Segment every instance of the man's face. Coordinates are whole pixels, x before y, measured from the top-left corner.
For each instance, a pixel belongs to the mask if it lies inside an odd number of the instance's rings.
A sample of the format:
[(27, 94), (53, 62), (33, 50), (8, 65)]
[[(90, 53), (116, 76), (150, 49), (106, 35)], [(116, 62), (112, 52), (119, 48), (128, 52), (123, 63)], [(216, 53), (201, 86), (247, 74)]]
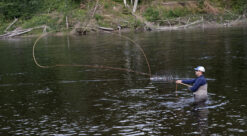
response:
[(195, 71), (195, 75), (198, 77), (202, 75), (202, 72), (200, 71)]

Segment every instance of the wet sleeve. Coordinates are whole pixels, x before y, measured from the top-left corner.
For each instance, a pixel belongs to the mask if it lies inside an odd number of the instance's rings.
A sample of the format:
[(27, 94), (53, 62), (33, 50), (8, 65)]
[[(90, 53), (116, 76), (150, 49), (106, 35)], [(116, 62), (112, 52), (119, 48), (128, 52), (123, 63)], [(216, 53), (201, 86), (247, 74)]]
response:
[(192, 79), (194, 80), (182, 80), (182, 83), (188, 84), (192, 84), (196, 82), (194, 81), (197, 79)]
[(199, 87), (203, 84), (203, 80), (201, 79), (197, 79), (199, 80), (196, 80), (193, 86), (189, 88), (192, 92), (193, 92), (197, 91)]

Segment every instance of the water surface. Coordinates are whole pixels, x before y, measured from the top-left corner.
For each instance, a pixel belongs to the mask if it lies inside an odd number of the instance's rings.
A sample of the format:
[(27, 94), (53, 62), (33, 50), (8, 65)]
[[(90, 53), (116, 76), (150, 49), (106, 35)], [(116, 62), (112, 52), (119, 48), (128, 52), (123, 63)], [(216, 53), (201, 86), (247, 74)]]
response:
[[(148, 76), (122, 71), (103, 69), (94, 69), (86, 67), (59, 67), (44, 69), (35, 65), (32, 56), (32, 47), (36, 38), (22, 38), (0, 39), (0, 135), (128, 135), (247, 135), (246, 91), (247, 85), (247, 28), (225, 28), (219, 29), (177, 31), (140, 33), (123, 33), (141, 45), (147, 56), (150, 63), (153, 76), (151, 81)], [(100, 65), (130, 69), (148, 73), (148, 69), (145, 59), (139, 49), (129, 41), (123, 38), (109, 34), (90, 34), (86, 36), (64, 36), (60, 37), (52, 36), (45, 37), (40, 40), (35, 51), (38, 62), (43, 65), (49, 66), (60, 64)], [(206, 69), (206, 75), (209, 86), (209, 101), (201, 107), (194, 107), (192, 94), (183, 86), (179, 86), (176, 93), (174, 81), (178, 79), (189, 79), (195, 77), (193, 68), (202, 64)]]

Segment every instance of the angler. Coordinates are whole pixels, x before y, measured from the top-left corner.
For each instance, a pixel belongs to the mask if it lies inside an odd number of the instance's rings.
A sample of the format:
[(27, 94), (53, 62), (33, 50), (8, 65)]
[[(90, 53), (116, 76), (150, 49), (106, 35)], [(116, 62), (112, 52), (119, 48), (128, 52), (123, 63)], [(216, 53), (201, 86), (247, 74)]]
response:
[(205, 70), (206, 69), (202, 66), (198, 66), (197, 68), (194, 68), (195, 72), (195, 74), (197, 77), (197, 78), (190, 80), (177, 80), (176, 83), (179, 84), (193, 84), (193, 86), (190, 86), (189, 89), (190, 90), (192, 91), (194, 96), (195, 102), (204, 102), (208, 99), (207, 92), (207, 82), (204, 76)]

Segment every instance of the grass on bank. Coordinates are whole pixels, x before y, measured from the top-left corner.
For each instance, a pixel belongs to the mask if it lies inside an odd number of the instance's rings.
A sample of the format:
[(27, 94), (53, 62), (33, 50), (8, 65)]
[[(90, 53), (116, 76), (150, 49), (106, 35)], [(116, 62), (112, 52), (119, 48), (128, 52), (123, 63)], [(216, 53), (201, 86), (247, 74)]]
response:
[[(10, 30), (13, 30), (18, 27), (23, 28), (30, 28), (42, 25), (46, 25), (50, 27), (50, 31), (61, 32), (66, 30), (66, 16), (68, 17), (69, 21), (70, 28), (74, 27), (80, 21), (82, 27), (88, 20), (88, 12), (92, 12), (94, 8), (96, 1), (85, 1), (81, 2), (86, 6), (82, 9), (79, 2), (63, 0), (59, 0), (59, 2), (56, 0), (44, 0), (41, 10), (40, 8), (33, 16), (31, 13), (29, 17), (20, 17), (17, 23), (12, 26)], [(156, 1), (141, 1), (138, 7), (137, 14), (142, 15), (147, 20), (151, 22), (156, 23), (161, 20), (171, 19), (180, 17), (187, 18), (191, 17), (191, 21), (198, 19), (202, 16), (204, 16), (204, 19), (210, 21), (215, 21), (219, 23), (223, 23), (229, 20), (236, 20), (239, 14), (235, 15), (237, 11), (230, 11), (234, 14), (227, 13), (223, 13), (216, 15), (209, 14), (197, 7), (191, 8), (187, 6), (183, 7), (168, 8), (161, 4), (156, 4), (165, 1), (158, 0)], [(122, 28), (128, 28), (133, 29), (144, 26), (144, 23), (137, 19), (131, 14), (132, 10), (132, 5), (128, 8), (125, 7), (122, 0), (99, 0), (99, 5), (95, 14), (93, 18), (92, 25), (107, 27), (111, 27), (117, 29), (118, 26), (122, 26)], [(0, 14), (0, 34), (3, 34), (8, 25), (14, 20), (12, 19), (4, 19), (3, 15)], [(219, 9), (222, 4), (219, 0), (209, 0), (215, 2), (214, 6)], [(246, 9), (238, 3), (236, 8), (234, 7), (232, 8), (236, 10), (238, 6), (241, 6), (241, 12), (244, 12)], [(205, 0), (201, 0), (201, 6), (203, 7), (203, 1)], [(195, 16), (193, 18), (190, 16)]]
[(170, 10), (166, 9), (158, 9), (154, 7), (150, 7), (148, 8), (147, 8), (143, 15), (147, 20), (151, 22), (155, 22), (159, 20), (174, 19), (172, 18), (184, 17), (190, 15), (194, 15), (199, 13), (186, 8), (176, 8), (171, 10), (170, 8)]

